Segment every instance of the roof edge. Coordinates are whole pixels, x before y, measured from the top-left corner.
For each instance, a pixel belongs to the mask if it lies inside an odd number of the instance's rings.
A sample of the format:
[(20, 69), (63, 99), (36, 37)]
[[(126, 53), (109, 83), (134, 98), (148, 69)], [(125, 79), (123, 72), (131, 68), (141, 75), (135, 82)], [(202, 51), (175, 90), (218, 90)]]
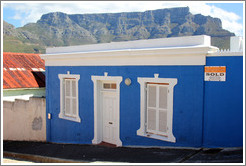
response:
[(141, 40), (125, 41), (117, 42), (105, 43), (93, 44), (83, 45), (73, 46), (59, 47), (47, 48), (46, 51), (47, 54), (52, 54), (78, 52), (89, 52), (114, 50), (133, 49), (139, 49), (156, 48), (177, 47), (183, 47), (200, 45), (211, 46), (211, 37), (206, 35), (198, 35), (196, 36), (189, 36), (175, 37), (167, 38), (147, 39)]
[(193, 46), (191, 47), (178, 47), (166, 48), (144, 49), (139, 49), (131, 50), (131, 49), (112, 51), (90, 52), (74, 53), (58, 54), (40, 55), (45, 61), (46, 66), (124, 66), (147, 65), (205, 65), (205, 57), (210, 54), (218, 50), (218, 47), (208, 46)]
[(68, 59), (87, 58), (104, 58), (113, 56), (116, 57), (138, 56), (140, 57), (143, 56), (148, 56), (159, 55), (159, 54), (163, 56), (168, 55), (175, 55), (196, 54), (204, 54), (204, 55), (208, 54), (212, 54), (218, 51), (218, 48), (213, 46), (209, 46), (200, 45), (196, 46), (182, 47), (177, 47), (157, 48), (137, 49), (132, 49), (116, 50), (102, 51), (84, 52), (80, 52), (62, 53), (48, 54), (44, 54), (40, 55), (41, 58), (45, 60), (52, 60), (50, 59), (57, 60)]

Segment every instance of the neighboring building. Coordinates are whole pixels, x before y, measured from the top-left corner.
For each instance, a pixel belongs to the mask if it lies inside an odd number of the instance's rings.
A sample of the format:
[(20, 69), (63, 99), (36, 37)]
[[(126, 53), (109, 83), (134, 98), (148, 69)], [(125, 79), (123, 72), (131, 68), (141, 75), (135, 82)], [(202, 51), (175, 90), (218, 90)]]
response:
[(223, 54), (218, 52), (218, 48), (211, 46), (210, 37), (202, 35), (194, 36), (121, 42), (53, 48), (48, 48), (45, 54), (40, 56), (45, 60), (46, 68), (46, 83), (47, 141), (52, 142), (89, 144), (97, 144), (105, 142), (121, 146), (168, 146), (191, 147), (241, 147), (243, 142), (243, 51)]
[(44, 61), (40, 58), (39, 54), (20, 53), (4, 52), (3, 55), (3, 100), (6, 101), (14, 101), (16, 98), (21, 99), (28, 99), (28, 98), (33, 96), (38, 97), (45, 97), (45, 66)]
[(3, 140), (25, 140), (46, 141), (46, 122), (45, 83), (45, 68), (44, 61), (40, 58), (39, 54), (16, 53), (4, 52), (3, 55), (3, 118)]

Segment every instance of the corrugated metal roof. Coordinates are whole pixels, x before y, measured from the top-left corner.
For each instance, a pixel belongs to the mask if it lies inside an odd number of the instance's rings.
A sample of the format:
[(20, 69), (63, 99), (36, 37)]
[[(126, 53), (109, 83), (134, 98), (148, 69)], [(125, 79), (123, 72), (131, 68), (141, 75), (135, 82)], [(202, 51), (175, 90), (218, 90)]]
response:
[(20, 53), (16, 53), (4, 52), (3, 55), (3, 88), (5, 89), (20, 88), (32, 88), (45, 87), (45, 65), (44, 61), (40, 58), (39, 54)]

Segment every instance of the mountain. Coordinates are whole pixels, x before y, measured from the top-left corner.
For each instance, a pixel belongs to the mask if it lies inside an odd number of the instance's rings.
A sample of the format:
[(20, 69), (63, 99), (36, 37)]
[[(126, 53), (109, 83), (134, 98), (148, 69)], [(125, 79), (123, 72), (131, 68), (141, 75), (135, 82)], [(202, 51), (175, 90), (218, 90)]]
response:
[(31, 32), (26, 32), (19, 29), (16, 29), (13, 25), (3, 21), (3, 51), (6, 52), (14, 52), (33, 53), (45, 53), (45, 46), (38, 43), (33, 43), (28, 40), (28, 35), (25, 34), (29, 33)]
[[(12, 37), (17, 40), (25, 44), (40, 46), (41, 51), (36, 49), (36, 50), (41, 52), (44, 47), (60, 46), (81, 45), (85, 44), (102, 43), (116, 41), (122, 41), (172, 37), (180, 36), (203, 35), (208, 35), (212, 37), (212, 45), (222, 48), (229, 48), (229, 40), (230, 36), (234, 36), (236, 35), (222, 28), (222, 24), (220, 19), (208, 16), (204, 16), (200, 14), (195, 15), (191, 14), (188, 7), (184, 7), (182, 8), (176, 8), (153, 10), (142, 12), (133, 12), (94, 14), (74, 14), (70, 15), (59, 12), (45, 14), (35, 23), (31, 23), (19, 28), (15, 28), (4, 21), (4, 36)], [(4, 43), (4, 47), (8, 46)]]

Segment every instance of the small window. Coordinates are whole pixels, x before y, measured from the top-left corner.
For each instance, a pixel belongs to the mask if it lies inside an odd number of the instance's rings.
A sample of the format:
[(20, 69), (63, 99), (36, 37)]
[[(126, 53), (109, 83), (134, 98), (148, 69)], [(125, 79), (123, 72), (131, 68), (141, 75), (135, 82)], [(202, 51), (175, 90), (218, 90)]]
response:
[(103, 83), (103, 88), (106, 89), (116, 89), (117, 87), (116, 83)]
[(80, 122), (79, 114), (78, 97), (78, 81), (80, 78), (80, 76), (78, 75), (66, 74), (59, 74), (60, 84), (60, 111), (59, 118), (60, 118), (73, 121)]
[(145, 137), (157, 139), (165, 141), (174, 142), (176, 141), (172, 131), (173, 109), (173, 88), (177, 83), (177, 79), (172, 79), (160, 78), (156, 77), (154, 78), (138, 78), (138, 82), (140, 83), (141, 91), (140, 95), (141, 99), (141, 103), (140, 104), (141, 108), (140, 113), (141, 113), (140, 118), (140, 128), (137, 132), (137, 135), (143, 136)]

